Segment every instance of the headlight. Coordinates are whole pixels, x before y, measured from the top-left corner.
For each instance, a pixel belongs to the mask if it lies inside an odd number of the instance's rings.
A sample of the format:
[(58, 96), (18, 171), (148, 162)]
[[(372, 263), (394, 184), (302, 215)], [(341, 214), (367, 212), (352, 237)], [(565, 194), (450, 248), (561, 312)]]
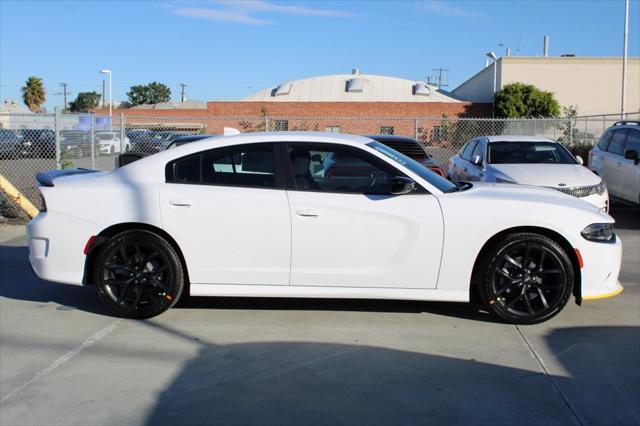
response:
[(587, 226), (580, 234), (586, 239), (591, 241), (604, 242), (611, 241), (614, 236), (613, 223), (597, 223)]
[(507, 183), (513, 184), (517, 183), (511, 180), (505, 179), (498, 177), (497, 179), (496, 177), (496, 182), (501, 183)]
[(604, 180), (600, 180), (602, 181), (597, 185), (595, 186), (594, 190), (598, 195), (602, 195), (606, 192), (607, 188), (605, 183)]

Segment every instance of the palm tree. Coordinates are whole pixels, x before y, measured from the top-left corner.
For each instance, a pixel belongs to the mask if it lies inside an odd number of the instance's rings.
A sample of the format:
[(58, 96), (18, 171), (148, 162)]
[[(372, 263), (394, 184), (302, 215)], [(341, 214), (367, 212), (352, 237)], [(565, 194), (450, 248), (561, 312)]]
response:
[(46, 93), (44, 88), (42, 79), (38, 77), (32, 76), (27, 79), (26, 84), (22, 87), (23, 99), (24, 103), (28, 106), (29, 110), (33, 112), (39, 112), (41, 105), (46, 101)]

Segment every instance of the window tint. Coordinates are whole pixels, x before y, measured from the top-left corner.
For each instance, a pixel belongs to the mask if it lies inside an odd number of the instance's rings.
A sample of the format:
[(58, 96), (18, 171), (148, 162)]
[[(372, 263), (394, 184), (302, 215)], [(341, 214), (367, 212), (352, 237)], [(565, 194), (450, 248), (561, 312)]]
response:
[(627, 130), (625, 129), (620, 129), (612, 132), (613, 134), (610, 140), (608, 151), (613, 154), (622, 155), (624, 151), (624, 146)]
[(275, 174), (273, 148), (272, 146), (258, 146), (252, 148), (238, 149), (232, 150), (222, 154), (216, 151), (211, 151), (203, 155), (202, 160), (202, 183), (239, 186), (264, 187), (275, 187)]
[(636, 150), (640, 155), (640, 131), (636, 130), (630, 130), (629, 133), (626, 144), (625, 148), (625, 152), (627, 150)]
[(488, 157), (487, 162), (491, 164), (532, 164), (536, 163), (545, 164), (576, 164), (575, 160), (569, 152), (560, 144), (553, 142), (534, 142), (523, 141), (519, 142), (495, 142), (489, 143), (488, 150)]
[(610, 131), (606, 131), (601, 137), (598, 142), (598, 147), (603, 151), (607, 151), (609, 144), (612, 132)]
[(477, 142), (478, 141), (474, 140), (470, 142), (469, 142), (462, 152), (461, 157), (466, 160), (470, 160), (471, 156), (471, 154), (477, 143)]
[(168, 163), (166, 170), (166, 178), (168, 183), (199, 184), (276, 188), (274, 153), (272, 144), (258, 144), (256, 145), (242, 145), (231, 148), (223, 148), (212, 150), (182, 158)]
[(297, 190), (303, 190), (366, 194), (389, 194), (391, 189), (390, 184), (390, 178), (401, 174), (374, 157), (351, 149), (340, 147), (322, 147), (315, 145), (296, 145), (289, 145), (289, 154), (294, 176), (294, 185)]
[(482, 161), (484, 156), (483, 149), (484, 145), (482, 142), (478, 142), (475, 146), (470, 158), (471, 160), (474, 156), (479, 155), (480, 157)]

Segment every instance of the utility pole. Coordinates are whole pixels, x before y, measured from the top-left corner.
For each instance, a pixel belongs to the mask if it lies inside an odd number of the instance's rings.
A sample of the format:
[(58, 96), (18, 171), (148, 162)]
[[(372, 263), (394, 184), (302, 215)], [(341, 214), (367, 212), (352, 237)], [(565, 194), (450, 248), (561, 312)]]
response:
[(62, 86), (63, 90), (64, 108), (65, 112), (68, 108), (67, 103), (67, 93), (68, 95), (67, 88), (68, 84), (66, 83), (60, 83), (60, 86)]
[(625, 102), (626, 80), (627, 54), (628, 27), (629, 17), (629, 0), (625, 0), (625, 18), (624, 27), (623, 50), (622, 77), (622, 82), (621, 105), (621, 118), (624, 119), (625, 117)]
[(178, 84), (181, 86), (181, 103), (184, 103), (186, 99), (185, 90), (186, 84), (182, 83)]
[(448, 79), (447, 74), (449, 71), (449, 69), (440, 68), (436, 68), (432, 70), (437, 74), (434, 76), (435, 84), (440, 90), (443, 87), (447, 87), (448, 85)]

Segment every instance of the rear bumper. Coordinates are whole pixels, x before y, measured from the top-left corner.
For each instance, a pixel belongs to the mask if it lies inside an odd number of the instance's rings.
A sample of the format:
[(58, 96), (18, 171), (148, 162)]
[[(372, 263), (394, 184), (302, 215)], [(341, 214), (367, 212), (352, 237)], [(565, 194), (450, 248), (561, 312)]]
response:
[[(29, 253), (28, 259), (34, 273), (40, 278), (44, 280), (69, 284), (82, 285), (84, 270), (85, 257), (83, 251), (86, 240), (86, 235), (90, 235), (87, 224), (80, 221), (69, 221), (69, 217), (65, 220), (59, 215), (52, 215), (45, 212), (38, 215), (27, 224), (27, 234)], [(73, 226), (68, 225), (73, 222)]]

